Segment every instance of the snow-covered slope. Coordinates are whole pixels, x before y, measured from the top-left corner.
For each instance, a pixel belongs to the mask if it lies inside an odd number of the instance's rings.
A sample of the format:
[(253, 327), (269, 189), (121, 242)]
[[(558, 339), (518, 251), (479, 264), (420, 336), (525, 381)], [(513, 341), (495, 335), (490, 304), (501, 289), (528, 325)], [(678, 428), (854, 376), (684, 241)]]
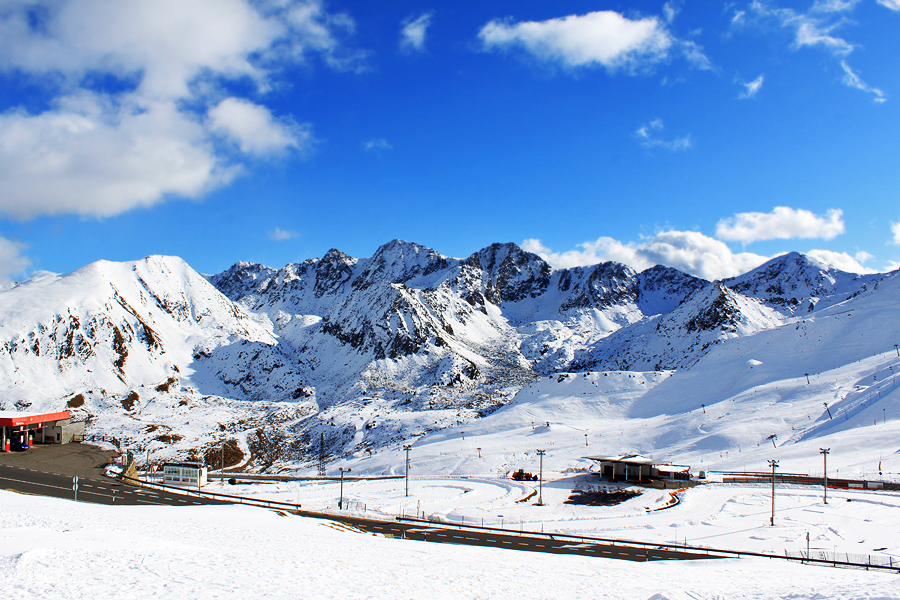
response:
[[(4, 382), (3, 407), (36, 411), (72, 409), (76, 417), (89, 419), (91, 433), (116, 437), (122, 444), (164, 445), (183, 437), (182, 451), (203, 446), (197, 436), (242, 420), (258, 422), (280, 401), (292, 400), (303, 383), (291, 359), (277, 342), (267, 317), (247, 312), (229, 300), (179, 258), (154, 256), (131, 263), (98, 262), (64, 276), (44, 275), (0, 294), (0, 371)], [(260, 401), (251, 411), (235, 399)]]

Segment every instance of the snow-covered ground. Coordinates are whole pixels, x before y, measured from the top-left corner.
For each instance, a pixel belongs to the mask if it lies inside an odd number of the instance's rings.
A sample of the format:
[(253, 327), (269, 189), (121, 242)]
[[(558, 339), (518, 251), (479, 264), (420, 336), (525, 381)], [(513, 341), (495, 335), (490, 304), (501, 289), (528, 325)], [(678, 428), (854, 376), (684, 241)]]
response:
[[(536, 482), (525, 483), (479, 477), (461, 478), (411, 478), (406, 498), (404, 480), (344, 481), (344, 500), (349, 502), (349, 513), (373, 517), (420, 516), (459, 524), (491, 526), (523, 531), (560, 533), (631, 540), (639, 542), (687, 544), (729, 550), (782, 554), (786, 551), (806, 550), (806, 533), (810, 534), (810, 549), (832, 553), (892, 556), (900, 566), (900, 492), (829, 489), (829, 503), (824, 503), (820, 486), (776, 485), (776, 525), (771, 527), (771, 487), (766, 484), (708, 484), (678, 492), (679, 504), (663, 510), (674, 490), (644, 489), (640, 495), (613, 507), (565, 504), (573, 487), (606, 487), (592, 476), (576, 475), (545, 482), (542, 488), (543, 506), (536, 505), (536, 495), (525, 501), (529, 491), (538, 487)], [(209, 490), (289, 502), (300, 502), (305, 509), (337, 512), (338, 482), (284, 482), (231, 485), (210, 484)]]
[[(345, 599), (530, 598), (564, 599), (607, 598), (668, 600), (708, 598), (899, 598), (897, 574), (813, 566), (759, 558), (643, 563), (393, 539), (361, 534), (327, 521), (285, 515), (274, 511), (239, 506), (167, 507), (112, 507), (0, 492), (0, 593), (9, 598), (92, 598), (336, 598)], [(793, 540), (807, 527), (811, 527), (815, 546), (829, 546), (838, 535), (853, 543), (865, 539), (869, 545), (891, 536), (895, 552), (900, 521), (900, 498), (893, 494), (845, 495), (823, 507), (810, 491), (790, 489), (782, 492), (778, 526), (766, 529), (765, 489), (714, 487), (692, 490), (682, 506), (645, 517), (608, 519), (608, 528), (634, 526), (628, 534), (674, 535), (673, 521), (690, 536), (725, 531), (744, 539)], [(479, 503), (496, 501), (482, 495)], [(563, 515), (553, 505), (549, 514)], [(412, 491), (426, 482), (413, 482)]]

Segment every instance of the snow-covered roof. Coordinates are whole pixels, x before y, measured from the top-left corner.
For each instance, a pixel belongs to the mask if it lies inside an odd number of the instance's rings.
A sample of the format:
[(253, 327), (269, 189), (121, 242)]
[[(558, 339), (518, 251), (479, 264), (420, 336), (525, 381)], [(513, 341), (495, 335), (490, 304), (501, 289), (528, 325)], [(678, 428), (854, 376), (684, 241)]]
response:
[(610, 456), (586, 456), (581, 458), (590, 460), (606, 462), (617, 462), (631, 464), (647, 465), (654, 464), (659, 464), (652, 460), (651, 458), (636, 454), (630, 454), (632, 455)]

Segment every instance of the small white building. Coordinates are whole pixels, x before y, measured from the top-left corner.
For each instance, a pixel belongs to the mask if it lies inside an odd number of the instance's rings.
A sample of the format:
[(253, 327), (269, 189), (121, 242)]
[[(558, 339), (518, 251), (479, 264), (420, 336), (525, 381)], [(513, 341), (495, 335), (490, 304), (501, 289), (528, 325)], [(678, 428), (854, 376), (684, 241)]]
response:
[(201, 487), (207, 484), (207, 480), (208, 470), (205, 464), (197, 462), (178, 462), (176, 463), (165, 463), (163, 467), (164, 484), (186, 487)]

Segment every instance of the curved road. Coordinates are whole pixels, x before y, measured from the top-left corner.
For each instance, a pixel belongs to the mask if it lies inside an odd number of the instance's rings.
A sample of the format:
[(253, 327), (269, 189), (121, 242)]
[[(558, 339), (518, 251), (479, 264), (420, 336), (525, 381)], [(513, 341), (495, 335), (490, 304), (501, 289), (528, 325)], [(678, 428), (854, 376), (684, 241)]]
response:
[(0, 453), (0, 488), (22, 493), (48, 496), (73, 500), (75, 496), (73, 485), (73, 476), (79, 477), (78, 500), (91, 503), (133, 505), (142, 504), (179, 506), (203, 504), (221, 504), (222, 502), (173, 493), (130, 486), (104, 476), (104, 468), (117, 453), (87, 444), (72, 443), (61, 445), (37, 445), (23, 452)]
[[(78, 477), (77, 501), (114, 505), (158, 505), (181, 506), (208, 504), (223, 504), (218, 501), (150, 489), (133, 487), (111, 479), (104, 480)], [(0, 465), (0, 488), (21, 493), (39, 495), (73, 500), (77, 497), (73, 487), (73, 476), (29, 468), (4, 465)]]

